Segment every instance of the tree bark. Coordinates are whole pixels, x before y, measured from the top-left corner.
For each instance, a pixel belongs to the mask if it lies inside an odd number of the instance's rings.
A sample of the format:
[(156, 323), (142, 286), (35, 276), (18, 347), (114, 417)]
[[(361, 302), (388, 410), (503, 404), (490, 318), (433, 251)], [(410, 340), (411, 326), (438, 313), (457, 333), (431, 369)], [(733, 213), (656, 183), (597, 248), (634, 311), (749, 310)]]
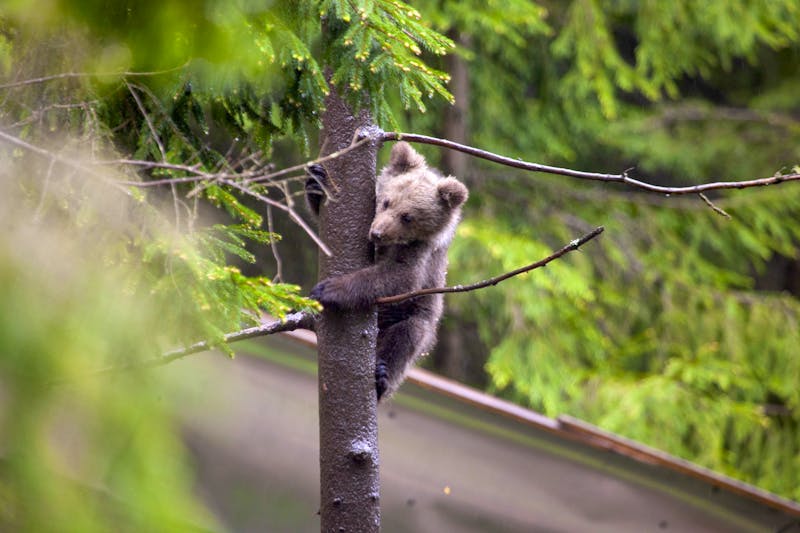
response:
[[(468, 63), (460, 54), (452, 53), (445, 56), (446, 68), (451, 77), (448, 87), (455, 99), (454, 104), (445, 108), (443, 124), (443, 137), (463, 144), (468, 144), (468, 117), (470, 102), (470, 86)], [(435, 348), (437, 367), (448, 377), (464, 382), (466, 377), (465, 367), (468, 359), (463, 341), (463, 333), (443, 323), (439, 342)], [(454, 150), (443, 150), (442, 155), (442, 170), (447, 174), (455, 176), (464, 181), (468, 178), (469, 163), (467, 154)], [(447, 35), (461, 48), (469, 49), (471, 45), (471, 36), (452, 29)]]
[[(467, 61), (460, 55), (456, 53), (450, 53), (445, 58), (447, 70), (451, 77), (448, 87), (455, 99), (454, 104), (445, 108), (445, 114), (443, 122), (443, 138), (463, 144), (468, 144), (468, 118), (470, 102), (470, 88), (469, 71)], [(442, 156), (442, 167), (444, 172), (455, 176), (463, 180), (466, 176), (469, 166), (467, 154), (453, 150), (444, 150)], [(454, 40), (460, 48), (469, 49), (471, 45), (471, 36), (452, 30), (447, 36)]]
[[(317, 325), (319, 363), (319, 408), (320, 432), (321, 532), (367, 532), (380, 530), (379, 483), (379, 455), (377, 433), (376, 398), (374, 371), (377, 328), (375, 311), (355, 311), (325, 310)], [(320, 254), (320, 279), (343, 274), (372, 264), (372, 250), (367, 237), (374, 214), (377, 141), (365, 145), (325, 164), (331, 183), (329, 188), (334, 198), (326, 201), (320, 213), (320, 236), (332, 252), (331, 258)], [(354, 116), (351, 110), (332, 89), (323, 116), (323, 155), (345, 148), (352, 142), (355, 133), (372, 123), (367, 111)]]

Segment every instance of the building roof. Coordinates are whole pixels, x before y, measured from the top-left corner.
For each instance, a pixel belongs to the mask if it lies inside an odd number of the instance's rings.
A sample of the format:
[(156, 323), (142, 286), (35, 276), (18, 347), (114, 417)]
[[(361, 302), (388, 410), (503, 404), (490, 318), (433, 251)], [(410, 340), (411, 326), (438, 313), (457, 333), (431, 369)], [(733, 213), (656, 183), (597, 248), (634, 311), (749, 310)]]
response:
[[(390, 403), (379, 408), (383, 531), (452, 532), (626, 532), (659, 531), (721, 532), (800, 531), (800, 505), (569, 417), (552, 419), (416, 368)], [(316, 363), (313, 349), (274, 336), (242, 343), (241, 356), (232, 361), (207, 355), (170, 365), (191, 378), (184, 416), (187, 438), (197, 463), (198, 484), (209, 505), (231, 531), (318, 531), (319, 484)], [(305, 332), (294, 332), (291, 337), (309, 344), (314, 339)]]

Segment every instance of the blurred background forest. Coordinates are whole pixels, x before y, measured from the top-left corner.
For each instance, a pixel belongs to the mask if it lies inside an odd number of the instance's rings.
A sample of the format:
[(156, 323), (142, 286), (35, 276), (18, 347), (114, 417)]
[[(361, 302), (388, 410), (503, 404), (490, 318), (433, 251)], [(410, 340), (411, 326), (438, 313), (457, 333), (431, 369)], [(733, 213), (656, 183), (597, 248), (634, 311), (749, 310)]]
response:
[[(277, 315), (315, 305), (301, 296), (315, 283), (317, 246), (310, 229), (299, 226), (302, 167), (278, 176), (275, 172), (316, 157), (320, 113), (329, 87), (322, 70), (329, 67), (334, 85), (369, 97), (369, 108), (382, 129), (431, 134), (524, 160), (597, 172), (622, 173), (664, 186), (797, 173), (800, 158), (800, 5), (795, 0), (676, 2), (610, 0), (439, 2), (292, 2), (11, 0), (0, 7), (0, 218), (5, 229), (0, 240), (0, 520), (28, 521), (34, 530), (63, 515), (91, 527), (118, 519), (90, 506), (76, 506), (84, 489), (50, 479), (48, 471), (71, 469), (148, 510), (127, 515), (134, 531), (202, 515), (191, 495), (191, 477), (158, 389), (171, 386), (155, 372), (128, 372), (106, 379), (77, 379), (98, 368), (150, 358), (168, 348), (205, 338), (219, 344), (223, 333), (257, 322), (261, 310)], [(450, 296), (437, 350), (423, 363), (434, 370), (552, 416), (566, 413), (792, 499), (800, 500), (800, 256), (800, 185), (708, 194), (731, 218), (715, 213), (699, 197), (668, 197), (563, 177), (519, 172), (431, 146), (419, 146), (430, 162), (466, 181), (472, 192), (451, 255), (450, 284), (474, 282), (541, 258), (598, 224), (607, 227), (601, 239), (542, 270), (482, 291)], [(52, 441), (67, 434), (67, 450)]]

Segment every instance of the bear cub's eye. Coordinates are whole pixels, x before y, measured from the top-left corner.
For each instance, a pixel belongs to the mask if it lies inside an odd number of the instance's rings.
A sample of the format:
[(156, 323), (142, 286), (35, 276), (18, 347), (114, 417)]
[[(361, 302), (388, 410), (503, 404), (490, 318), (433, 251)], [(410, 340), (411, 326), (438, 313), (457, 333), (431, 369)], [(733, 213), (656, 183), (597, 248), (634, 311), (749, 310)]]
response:
[(412, 216), (411, 215), (407, 213), (403, 213), (400, 217), (402, 223), (406, 224), (410, 224), (413, 220)]
[(382, 204), (382, 207), (385, 209), (389, 207), (390, 203), (391, 202), (387, 199), (385, 199)]

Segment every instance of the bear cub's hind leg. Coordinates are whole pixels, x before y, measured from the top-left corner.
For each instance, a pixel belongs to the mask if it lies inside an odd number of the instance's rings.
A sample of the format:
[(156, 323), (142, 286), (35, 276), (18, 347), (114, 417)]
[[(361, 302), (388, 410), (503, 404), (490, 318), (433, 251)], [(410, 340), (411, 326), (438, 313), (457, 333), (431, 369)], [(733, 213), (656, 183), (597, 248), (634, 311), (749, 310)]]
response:
[(380, 329), (377, 341), (375, 375), (377, 396), (379, 401), (386, 395), (390, 395), (400, 384), (404, 378), (407, 368), (424, 352), (431, 348), (435, 335), (428, 321), (417, 317), (412, 317), (396, 323), (388, 327)]

